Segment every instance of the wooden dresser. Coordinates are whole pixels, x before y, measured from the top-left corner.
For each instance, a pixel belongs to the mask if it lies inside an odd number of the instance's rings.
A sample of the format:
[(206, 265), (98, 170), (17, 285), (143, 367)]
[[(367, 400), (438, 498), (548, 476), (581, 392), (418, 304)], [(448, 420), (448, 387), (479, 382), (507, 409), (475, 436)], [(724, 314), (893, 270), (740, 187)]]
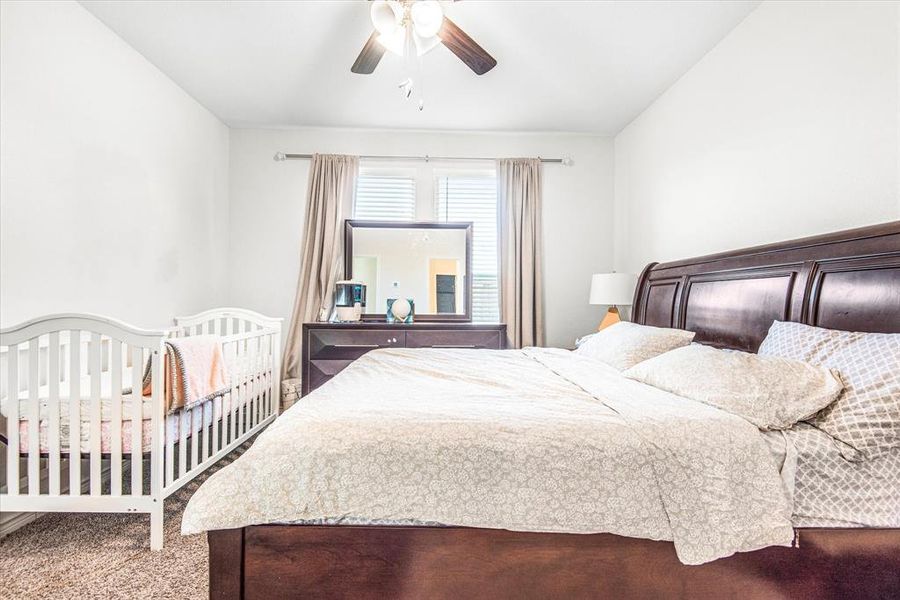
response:
[(473, 348), (504, 349), (506, 325), (501, 324), (445, 323), (390, 324), (381, 322), (341, 323), (315, 323), (303, 323), (302, 366), (302, 396), (307, 394), (321, 385), (368, 351), (379, 348)]

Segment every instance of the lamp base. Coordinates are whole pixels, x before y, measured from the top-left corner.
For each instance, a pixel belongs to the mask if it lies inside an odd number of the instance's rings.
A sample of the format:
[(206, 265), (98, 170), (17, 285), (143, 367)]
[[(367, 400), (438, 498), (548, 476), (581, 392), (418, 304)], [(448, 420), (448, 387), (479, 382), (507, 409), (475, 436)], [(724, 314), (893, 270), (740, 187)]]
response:
[(610, 306), (606, 314), (600, 324), (599, 323), (598, 331), (601, 331), (606, 328), (616, 323), (620, 322), (619, 312), (617, 306)]

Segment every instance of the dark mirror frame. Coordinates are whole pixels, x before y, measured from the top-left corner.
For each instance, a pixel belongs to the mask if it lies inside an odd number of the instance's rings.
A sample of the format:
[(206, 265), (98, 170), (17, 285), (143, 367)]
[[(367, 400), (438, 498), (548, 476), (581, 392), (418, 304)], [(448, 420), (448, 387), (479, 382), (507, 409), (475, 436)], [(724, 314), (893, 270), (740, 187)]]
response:
[[(345, 220), (344, 235), (344, 279), (352, 279), (353, 245), (353, 233), (355, 228), (421, 229), (428, 229), (447, 230), (454, 229), (465, 230), (466, 234), (464, 293), (463, 303), (465, 310), (463, 314), (425, 314), (416, 310), (414, 314), (414, 322), (472, 322), (472, 222), (409, 222)], [(386, 321), (386, 310), (379, 313), (363, 314), (362, 321)]]

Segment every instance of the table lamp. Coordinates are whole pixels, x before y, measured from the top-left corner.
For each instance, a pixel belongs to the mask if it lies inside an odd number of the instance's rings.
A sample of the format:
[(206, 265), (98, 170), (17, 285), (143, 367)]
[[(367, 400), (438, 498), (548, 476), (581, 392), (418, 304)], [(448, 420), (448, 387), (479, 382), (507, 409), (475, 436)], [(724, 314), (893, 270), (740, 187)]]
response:
[(628, 306), (632, 304), (637, 279), (634, 274), (620, 273), (600, 273), (592, 275), (589, 303), (593, 305), (605, 305), (609, 306), (606, 314), (598, 327), (598, 331), (620, 321), (618, 306)]

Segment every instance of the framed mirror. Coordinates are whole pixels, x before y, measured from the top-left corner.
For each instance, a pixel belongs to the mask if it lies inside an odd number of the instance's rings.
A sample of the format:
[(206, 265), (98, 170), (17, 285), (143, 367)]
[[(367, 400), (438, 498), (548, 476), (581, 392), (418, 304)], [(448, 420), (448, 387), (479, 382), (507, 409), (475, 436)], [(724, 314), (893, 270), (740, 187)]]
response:
[(471, 286), (472, 222), (441, 223), (431, 222), (397, 222), (346, 220), (345, 224), (344, 243), (345, 278), (366, 284), (366, 303), (362, 316), (363, 320), (386, 320), (387, 300), (399, 297), (412, 299), (414, 303), (414, 321), (471, 321)]

